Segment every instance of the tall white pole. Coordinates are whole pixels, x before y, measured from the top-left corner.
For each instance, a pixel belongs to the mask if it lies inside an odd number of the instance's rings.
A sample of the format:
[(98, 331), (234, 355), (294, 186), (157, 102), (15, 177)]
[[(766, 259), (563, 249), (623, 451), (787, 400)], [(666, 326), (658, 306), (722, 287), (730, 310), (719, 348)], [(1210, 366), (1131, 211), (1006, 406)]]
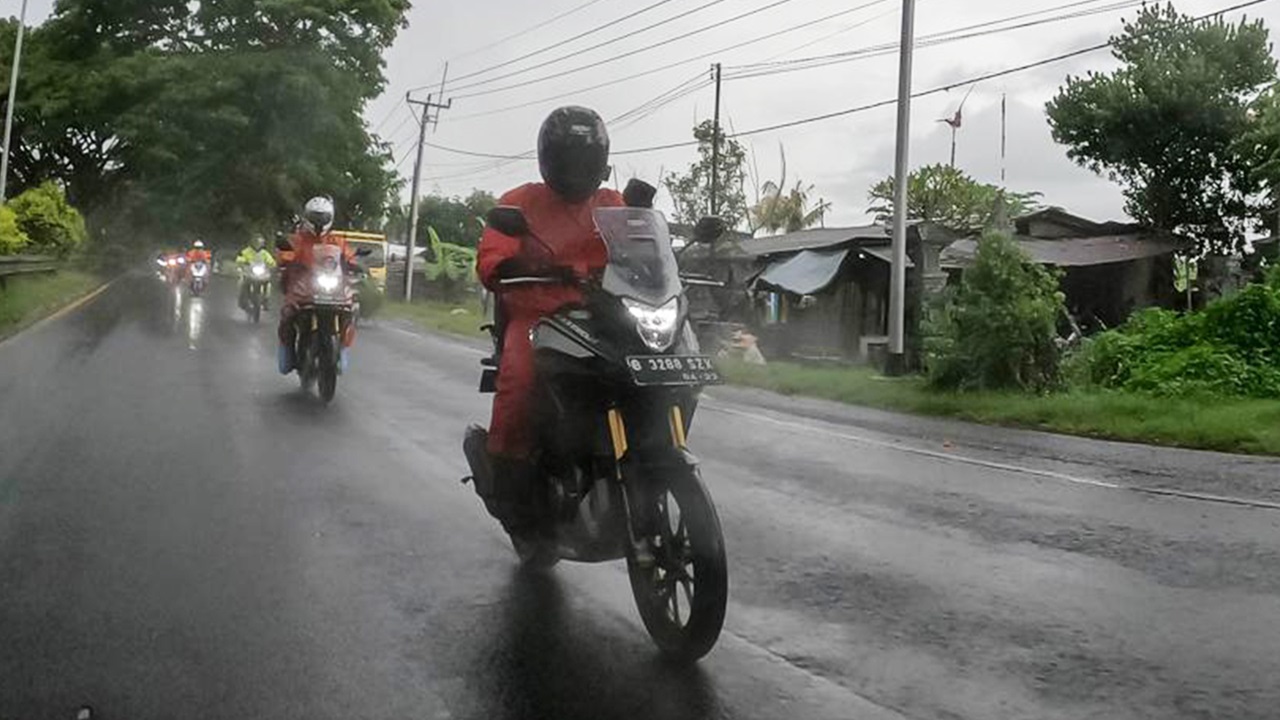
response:
[(914, 36), (914, 12), (915, 0), (903, 0), (896, 138), (893, 230), (890, 294), (889, 341), (889, 355), (886, 372), (894, 376), (906, 371), (905, 340), (906, 248), (909, 157), (910, 106), (912, 82), (912, 63)]
[(0, 157), (0, 205), (3, 205), (6, 199), (8, 167), (9, 163), (13, 120), (16, 101), (16, 93), (19, 76), (22, 50), (25, 30), (25, 17), (27, 9), (27, 0), (23, 0), (20, 12), (7, 105), (3, 142), (3, 153)]

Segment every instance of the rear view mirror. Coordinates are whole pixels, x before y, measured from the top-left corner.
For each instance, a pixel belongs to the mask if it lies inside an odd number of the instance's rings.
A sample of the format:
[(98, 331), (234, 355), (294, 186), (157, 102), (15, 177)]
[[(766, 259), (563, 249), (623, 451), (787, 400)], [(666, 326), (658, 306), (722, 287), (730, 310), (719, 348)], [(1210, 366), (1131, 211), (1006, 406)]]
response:
[(724, 220), (716, 216), (705, 216), (698, 221), (694, 228), (694, 241), (700, 243), (712, 243), (726, 232), (728, 228)]
[(293, 248), (290, 242), (285, 238), (276, 238), (275, 245), (276, 249), (282, 251), (292, 251)]
[(527, 235), (529, 231), (527, 220), (520, 208), (512, 206), (496, 206), (486, 214), (486, 224), (498, 232), (511, 237), (521, 237)]

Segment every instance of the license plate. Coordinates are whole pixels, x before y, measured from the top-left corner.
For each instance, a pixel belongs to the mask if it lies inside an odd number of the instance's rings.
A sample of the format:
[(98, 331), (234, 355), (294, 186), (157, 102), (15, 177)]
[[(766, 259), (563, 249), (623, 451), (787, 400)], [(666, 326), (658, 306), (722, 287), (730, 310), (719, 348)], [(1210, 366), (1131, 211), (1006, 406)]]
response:
[(626, 361), (636, 385), (645, 386), (684, 386), (721, 384), (723, 380), (712, 359), (706, 356), (682, 355), (665, 355), (661, 356), (629, 356)]

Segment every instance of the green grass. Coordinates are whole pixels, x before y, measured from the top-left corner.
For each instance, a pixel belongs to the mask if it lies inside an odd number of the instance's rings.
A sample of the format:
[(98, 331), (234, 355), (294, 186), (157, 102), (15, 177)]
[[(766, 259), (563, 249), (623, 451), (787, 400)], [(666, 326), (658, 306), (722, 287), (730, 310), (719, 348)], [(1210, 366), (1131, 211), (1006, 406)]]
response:
[[(888, 378), (863, 367), (811, 367), (778, 361), (762, 367), (734, 361), (721, 361), (722, 370), (731, 384), (927, 416), (945, 417), (994, 425), (1027, 428), (1089, 437), (1241, 453), (1280, 455), (1280, 401), (1221, 398), (1160, 398), (1141, 394), (1101, 390), (1074, 390), (1040, 396), (1007, 392), (942, 392), (928, 389), (920, 377)], [(479, 303), (388, 302), (382, 311), (386, 316), (407, 319), (429, 330), (472, 338), (485, 336), (478, 328), (484, 322)]]
[(487, 337), (485, 333), (480, 330), (480, 326), (486, 322), (479, 303), (473, 300), (469, 300), (456, 304), (450, 304), (439, 302), (416, 302), (409, 304), (399, 301), (387, 301), (378, 314), (384, 317), (407, 319), (429, 330), (467, 337)]
[(1280, 455), (1280, 401), (1225, 398), (1160, 398), (1141, 394), (1098, 390), (1073, 390), (1041, 396), (1000, 392), (941, 392), (928, 389), (920, 377), (888, 378), (862, 368), (815, 368), (780, 362), (763, 367), (724, 361), (723, 370), (730, 383), (780, 392), (923, 415), (946, 417), (997, 425), (1028, 428), (1083, 436), (1231, 452)]
[(63, 307), (100, 286), (103, 280), (93, 274), (77, 270), (63, 269), (55, 273), (39, 275), (27, 275), (7, 278), (6, 289), (0, 289), (0, 339), (9, 336)]

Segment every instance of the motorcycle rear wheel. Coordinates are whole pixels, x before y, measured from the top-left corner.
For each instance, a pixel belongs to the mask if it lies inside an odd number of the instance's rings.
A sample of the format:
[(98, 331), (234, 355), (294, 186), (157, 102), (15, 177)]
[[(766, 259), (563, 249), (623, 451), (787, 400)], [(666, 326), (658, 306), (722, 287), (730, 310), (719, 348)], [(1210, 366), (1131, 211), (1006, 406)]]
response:
[(652, 639), (664, 655), (682, 662), (693, 662), (707, 654), (715, 644), (723, 627), (728, 595), (727, 568), (721, 524), (712, 501), (696, 470), (690, 469), (687, 473), (669, 480), (665, 491), (655, 498), (649, 512), (656, 527), (652, 539), (654, 562), (650, 565), (640, 565), (633, 551), (628, 554), (628, 570), (634, 598), (643, 622)]

